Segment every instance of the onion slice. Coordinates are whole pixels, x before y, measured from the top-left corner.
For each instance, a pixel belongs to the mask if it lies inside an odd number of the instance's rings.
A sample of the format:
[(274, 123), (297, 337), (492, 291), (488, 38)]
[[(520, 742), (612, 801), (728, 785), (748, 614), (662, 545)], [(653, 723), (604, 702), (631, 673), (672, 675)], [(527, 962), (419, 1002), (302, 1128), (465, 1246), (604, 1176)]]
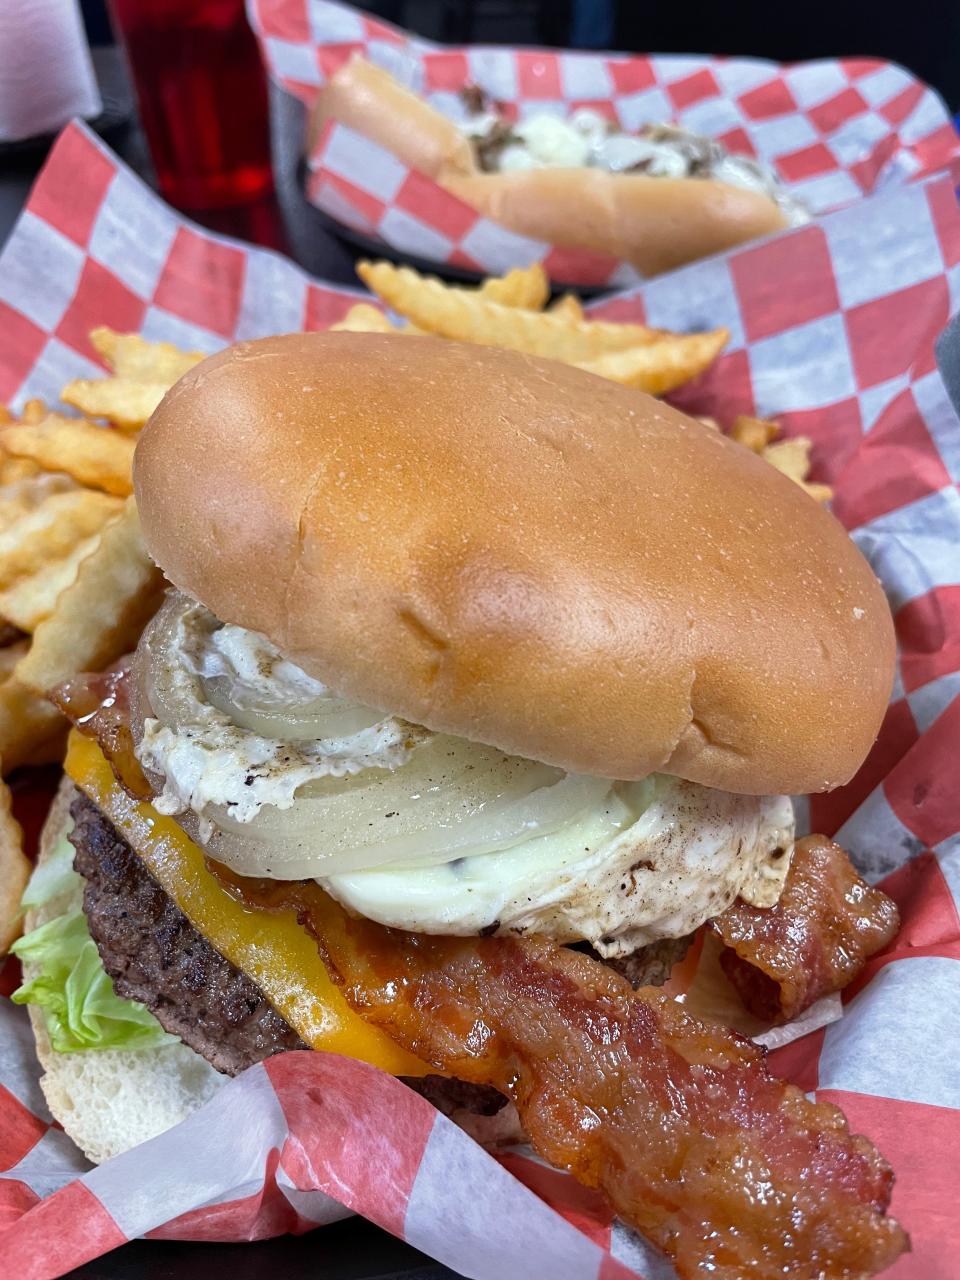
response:
[(229, 715), (235, 724), (259, 735), (293, 743), (329, 738), (343, 738), (357, 733), (382, 721), (385, 717), (381, 711), (328, 694), (306, 702), (285, 705), (248, 699), (242, 704), (230, 696), (228, 679), (223, 676), (203, 677), (201, 683), (211, 705)]
[[(182, 595), (173, 594), (145, 633), (138, 655), (146, 704), (178, 745), (188, 742), (201, 771), (208, 751), (212, 776), (206, 799), (194, 802), (206, 840), (207, 852), (240, 874), (287, 879), (322, 877), (388, 866), (430, 866), (502, 850), (557, 830), (602, 802), (613, 784), (610, 780), (576, 775), (481, 744), (408, 726), (410, 737), (400, 762), (364, 756), (360, 739), (373, 725), (383, 722), (382, 714), (336, 695), (288, 665), (283, 681), (233, 677), (242, 668), (248, 672), (261, 650), (247, 648), (242, 632), (222, 639), (236, 644), (237, 667), (227, 670), (212, 641), (220, 625), (214, 616)], [(338, 766), (298, 786), (294, 769), (298, 748), (301, 755), (336, 750)], [(243, 764), (248, 735), (262, 757), (270, 760), (269, 768)], [(285, 662), (266, 640), (262, 642), (264, 662)], [(294, 760), (283, 766), (285, 744)], [(251, 770), (244, 788), (243, 768)]]
[[(238, 690), (234, 681), (224, 674), (198, 677), (210, 705), (230, 717), (234, 724), (262, 736), (293, 743), (347, 737), (383, 721), (383, 712), (345, 699), (332, 692), (305, 700), (281, 703), (245, 689)], [(191, 619), (197, 647), (209, 651), (211, 639), (220, 625), (212, 613), (198, 610), (183, 596), (173, 592), (154, 619), (142, 639), (140, 652), (146, 657), (144, 668), (146, 696), (156, 718), (172, 729), (182, 729), (195, 718), (195, 707), (183, 697), (182, 680), (176, 679), (178, 667), (198, 664), (199, 654), (184, 653), (180, 641), (180, 630), (185, 611), (190, 608), (196, 616)]]
[[(422, 804), (426, 773), (418, 751), (409, 764), (393, 772), (387, 787), (378, 781), (364, 787), (365, 774), (350, 780), (351, 785), (323, 798), (298, 797), (290, 810), (263, 809), (250, 823), (240, 824), (221, 808), (209, 810), (216, 829), (207, 846), (210, 855), (243, 875), (268, 875), (276, 879), (315, 878), (389, 866), (429, 866), (498, 851), (557, 830), (602, 801), (612, 786), (609, 780), (570, 774), (530, 789), (530, 781), (498, 791), (492, 779), (487, 799), (465, 804), (461, 782), (449, 778), (432, 799)], [(491, 749), (456, 740), (466, 756)], [(406, 805), (412, 811), (403, 822), (404, 809), (384, 808), (386, 804)]]

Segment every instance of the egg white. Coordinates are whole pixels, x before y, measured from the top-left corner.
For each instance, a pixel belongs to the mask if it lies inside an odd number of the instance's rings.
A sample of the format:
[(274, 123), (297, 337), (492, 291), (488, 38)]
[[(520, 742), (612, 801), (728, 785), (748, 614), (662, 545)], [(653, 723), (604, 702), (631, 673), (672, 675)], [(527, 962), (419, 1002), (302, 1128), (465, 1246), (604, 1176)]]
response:
[(788, 867), (793, 839), (793, 811), (789, 798), (745, 796), (710, 789), (669, 776), (657, 775), (640, 783), (619, 784), (600, 808), (557, 831), (495, 853), (483, 854), (436, 866), (369, 870), (324, 878), (318, 882), (348, 909), (387, 925), (424, 933), (467, 935), (488, 931), (520, 934), (537, 932), (564, 942), (589, 940), (603, 956), (621, 956), (658, 939), (683, 936), (725, 909), (738, 896), (758, 906), (772, 906), (778, 899)]

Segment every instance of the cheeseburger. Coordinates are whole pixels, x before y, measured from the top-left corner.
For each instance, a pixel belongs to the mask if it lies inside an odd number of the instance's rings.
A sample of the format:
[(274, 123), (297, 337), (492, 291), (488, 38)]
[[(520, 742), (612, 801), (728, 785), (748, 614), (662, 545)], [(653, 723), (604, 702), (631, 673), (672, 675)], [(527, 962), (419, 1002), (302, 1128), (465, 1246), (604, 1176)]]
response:
[[(840, 849), (817, 837), (795, 844), (791, 795), (832, 789), (852, 777), (875, 739), (891, 688), (894, 645), (890, 614), (875, 576), (839, 524), (790, 481), (746, 449), (664, 403), (569, 367), (505, 351), (425, 338), (342, 333), (285, 336), (243, 343), (197, 365), (166, 396), (138, 442), (133, 476), (145, 543), (171, 588), (130, 659), (53, 692), (74, 723), (64, 790), (47, 826), (44, 857), (25, 898), (31, 930), (19, 945), (49, 1103), (87, 1152), (99, 1160), (175, 1122), (210, 1095), (221, 1078), (281, 1052), (325, 1048), (399, 1075), (487, 1142), (523, 1133), (544, 1156), (606, 1194), (615, 1210), (673, 1257), (682, 1275), (871, 1275), (904, 1247), (901, 1229), (885, 1215), (891, 1172), (835, 1111), (768, 1076), (760, 1049), (654, 988), (709, 934), (743, 1000), (777, 1022), (845, 984), (897, 927), (892, 903), (859, 881)], [(82, 953), (86, 978), (57, 999), (53, 944)], [(755, 1143), (773, 1193), (759, 1198), (747, 1154)]]

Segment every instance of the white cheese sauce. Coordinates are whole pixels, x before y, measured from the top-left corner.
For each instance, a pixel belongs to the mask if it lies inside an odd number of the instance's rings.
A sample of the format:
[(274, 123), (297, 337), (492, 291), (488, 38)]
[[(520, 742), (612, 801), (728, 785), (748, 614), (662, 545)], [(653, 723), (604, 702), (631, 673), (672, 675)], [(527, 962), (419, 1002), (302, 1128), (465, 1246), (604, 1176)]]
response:
[(563, 829), (502, 851), (423, 868), (390, 868), (329, 877), (319, 881), (336, 899), (360, 914), (392, 926), (427, 933), (471, 935), (487, 930), (503, 933), (541, 933), (564, 942), (587, 940), (604, 956), (621, 956), (658, 939), (682, 937), (725, 909), (738, 896), (758, 906), (772, 906), (780, 896), (793, 844), (793, 810), (789, 798), (740, 796), (658, 774), (642, 782), (617, 785), (603, 806)]
[(669, 125), (648, 125), (635, 135), (622, 132), (600, 113), (585, 107), (566, 117), (537, 112), (509, 125), (491, 109), (476, 113), (459, 122), (459, 128), (474, 142), (483, 168), (500, 173), (549, 168), (593, 167), (615, 172), (639, 172), (652, 177), (677, 178), (708, 178), (766, 195), (780, 207), (791, 226), (810, 222), (810, 213), (802, 203), (790, 195), (774, 171), (751, 156), (733, 154), (715, 140)]

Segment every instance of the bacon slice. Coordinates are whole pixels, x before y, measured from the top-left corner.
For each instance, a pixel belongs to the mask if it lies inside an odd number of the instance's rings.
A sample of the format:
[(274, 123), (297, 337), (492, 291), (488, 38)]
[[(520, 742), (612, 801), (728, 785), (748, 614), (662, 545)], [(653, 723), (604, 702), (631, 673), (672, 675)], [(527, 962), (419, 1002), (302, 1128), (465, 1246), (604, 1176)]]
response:
[[(584, 955), (541, 938), (448, 938), (406, 933), (350, 917), (314, 884), (242, 879), (224, 873), (223, 880), (254, 909), (294, 910), (315, 936), (325, 962), (354, 1009), (404, 1047), (456, 1078), (496, 1088), (515, 1102), (524, 1128), (539, 1154), (605, 1195), (615, 1211), (673, 1259), (682, 1280), (836, 1280), (870, 1276), (890, 1265), (908, 1245), (903, 1229), (887, 1215), (893, 1173), (868, 1139), (853, 1135), (836, 1107), (808, 1101), (796, 1087), (770, 1077), (762, 1048), (718, 1026), (697, 1022), (674, 1000), (649, 988), (634, 991), (623, 977)], [(128, 788), (140, 790), (129, 731), (125, 671), (103, 683), (79, 680), (60, 692), (59, 703), (84, 731), (98, 738)], [(817, 864), (802, 857), (810, 878), (799, 876), (794, 914), (812, 908)]]
[(458, 1078), (495, 1087), (512, 1098), (531, 1142), (543, 1157), (605, 1194), (615, 1211), (673, 1259), (681, 1277), (724, 1280), (870, 1276), (892, 1263), (908, 1243), (900, 1225), (884, 1215), (892, 1187), (892, 1172), (868, 1140), (851, 1134), (841, 1113), (831, 1105), (809, 1102), (798, 1089), (769, 1076), (761, 1048), (725, 1029), (696, 1022), (675, 1001), (648, 988), (633, 991), (624, 979), (589, 958), (541, 938), (443, 938), (405, 933), (348, 917), (335, 903), (304, 886), (286, 895), (299, 901), (302, 921), (317, 935), (321, 953), (352, 1007), (408, 1049)]
[(844, 850), (822, 836), (811, 836), (797, 843), (781, 897), (773, 908), (758, 908), (738, 900), (710, 925), (725, 946), (719, 962), (748, 1010), (762, 1020), (781, 1024), (795, 1018), (819, 998), (843, 989), (860, 973), (867, 959), (888, 944), (899, 930), (899, 915), (895, 903), (881, 891), (867, 885), (857, 874)]
[(81, 733), (96, 740), (111, 766), (116, 777), (129, 793), (138, 798), (150, 798), (152, 790), (135, 755), (131, 700), (135, 695), (135, 684), (132, 673), (132, 657), (126, 656), (102, 673), (79, 673), (48, 692), (47, 696)]

